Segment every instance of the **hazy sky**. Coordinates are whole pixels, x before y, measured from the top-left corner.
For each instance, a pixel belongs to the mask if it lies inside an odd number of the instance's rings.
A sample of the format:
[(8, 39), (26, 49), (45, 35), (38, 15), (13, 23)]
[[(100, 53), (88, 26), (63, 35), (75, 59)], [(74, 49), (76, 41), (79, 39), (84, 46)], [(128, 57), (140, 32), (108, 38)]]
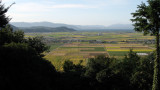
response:
[(131, 22), (130, 20), (132, 17), (130, 13), (135, 12), (136, 8), (137, 10), (137, 5), (141, 4), (142, 1), (145, 2), (146, 0), (2, 0), (2, 3), (4, 3), (6, 7), (7, 6), (14, 2), (16, 3), (16, 4), (12, 6), (9, 10), (7, 14), (8, 15), (12, 18), (12, 22), (34, 22), (47, 21), (57, 23), (62, 23), (80, 25), (103, 25), (120, 24), (130, 24)]

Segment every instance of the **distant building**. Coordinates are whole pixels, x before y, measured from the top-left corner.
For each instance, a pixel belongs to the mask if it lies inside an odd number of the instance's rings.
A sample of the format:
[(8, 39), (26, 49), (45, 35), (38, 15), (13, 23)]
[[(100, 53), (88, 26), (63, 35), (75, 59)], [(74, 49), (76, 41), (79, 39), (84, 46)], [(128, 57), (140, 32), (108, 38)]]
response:
[(103, 34), (102, 33), (98, 33), (98, 36), (102, 36)]
[(140, 56), (145, 56), (149, 54), (146, 53), (135, 53)]

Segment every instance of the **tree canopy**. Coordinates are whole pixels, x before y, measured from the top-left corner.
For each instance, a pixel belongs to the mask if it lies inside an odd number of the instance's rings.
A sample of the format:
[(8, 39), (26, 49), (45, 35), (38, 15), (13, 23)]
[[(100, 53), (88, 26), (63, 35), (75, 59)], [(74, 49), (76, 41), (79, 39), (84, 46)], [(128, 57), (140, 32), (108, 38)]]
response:
[(0, 28), (4, 27), (8, 24), (11, 19), (12, 18), (7, 17), (6, 14), (9, 9), (14, 3), (9, 6), (10, 7), (5, 8), (4, 4), (2, 4), (2, 0), (0, 0)]
[(144, 35), (148, 34), (156, 36), (156, 57), (154, 65), (154, 71), (153, 82), (153, 86), (152, 90), (158, 90), (160, 89), (159, 80), (160, 82), (159, 78), (160, 79), (159, 77), (160, 73), (159, 68), (160, 70), (160, 64), (159, 60), (160, 56), (159, 49), (159, 37), (160, 21), (160, 0), (148, 0), (148, 5), (147, 5), (144, 3), (143, 2), (140, 6), (139, 4), (135, 13), (132, 13), (132, 16), (135, 18), (130, 20), (135, 23), (133, 24), (135, 28), (133, 29), (136, 31), (145, 33), (144, 34)]

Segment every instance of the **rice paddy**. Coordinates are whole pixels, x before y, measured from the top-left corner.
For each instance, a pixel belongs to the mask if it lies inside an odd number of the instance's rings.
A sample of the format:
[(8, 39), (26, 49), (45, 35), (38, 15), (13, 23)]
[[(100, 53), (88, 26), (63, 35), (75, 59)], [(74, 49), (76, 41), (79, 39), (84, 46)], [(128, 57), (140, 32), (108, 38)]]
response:
[[(32, 37), (38, 35), (38, 36), (42, 36), (46, 38), (48, 38), (51, 43), (47, 44), (50, 45), (50, 52), (44, 54), (47, 56), (43, 57), (52, 62), (51, 63), (55, 66), (57, 70), (62, 70), (62, 66), (65, 60), (70, 60), (74, 62), (75, 64), (79, 63), (80, 60), (83, 60), (83, 65), (87, 65), (86, 64), (89, 58), (93, 58), (99, 55), (104, 55), (107, 57), (123, 58), (130, 50), (131, 48), (134, 52), (141, 53), (146, 53), (148, 54), (154, 50), (154, 44), (145, 44), (146, 41), (150, 40), (154, 40), (154, 37), (152, 36), (143, 36), (143, 34), (142, 33), (138, 33), (132, 32), (131, 33), (127, 32), (71, 32), (57, 32), (53, 33), (45, 33), (31, 34), (26, 34), (26, 37)], [(65, 43), (60, 41), (64, 41), (62, 40), (66, 40)], [(55, 40), (58, 40), (55, 42), (51, 42)], [(139, 40), (141, 42), (136, 42)]]
[(108, 44), (106, 45), (107, 51), (108, 52), (110, 56), (118, 57), (118, 58), (122, 57), (128, 53), (131, 49), (135, 52), (138, 53), (149, 53), (153, 51), (154, 49), (148, 46), (140, 44), (113, 44), (115, 45), (111, 44)]

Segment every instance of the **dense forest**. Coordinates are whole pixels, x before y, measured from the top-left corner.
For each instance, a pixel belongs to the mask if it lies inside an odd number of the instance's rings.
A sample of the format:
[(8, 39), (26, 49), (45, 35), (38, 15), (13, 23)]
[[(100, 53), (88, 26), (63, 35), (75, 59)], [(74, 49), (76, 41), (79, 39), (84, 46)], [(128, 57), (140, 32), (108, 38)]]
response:
[[(13, 89), (18, 90), (65, 90), (69, 89), (72, 90), (152, 90), (159, 90), (157, 85), (159, 85), (158, 80), (159, 79), (156, 73), (159, 73), (159, 70), (156, 71), (154, 70), (160, 65), (154, 68), (155, 62), (156, 60), (159, 65), (159, 42), (158, 43), (158, 50), (152, 53), (146, 57), (139, 57), (136, 53), (131, 50), (125, 55), (123, 59), (119, 59), (106, 57), (102, 55), (95, 58), (90, 58), (88, 61), (86, 66), (83, 66), (81, 61), (77, 64), (75, 64), (69, 60), (64, 62), (63, 67), (63, 71), (56, 71), (55, 67), (47, 60), (43, 58), (44, 56), (43, 52), (48, 51), (48, 46), (46, 46), (41, 37), (25, 38), (23, 31), (13, 31), (12, 27), (8, 24), (11, 19), (5, 15), (6, 13), (12, 5), (6, 8), (4, 6), (0, 1), (0, 84), (0, 90), (9, 90)], [(160, 18), (159, 20), (160, 9), (159, 11), (160, 5), (160, 0), (147, 0), (151, 5), (147, 7), (147, 6), (142, 3), (142, 6), (139, 6), (139, 12), (134, 13), (133, 16), (137, 18), (132, 22), (136, 21), (144, 24), (135, 23), (135, 29), (138, 31), (144, 32), (143, 29), (147, 30), (145, 34), (149, 33), (153, 31), (154, 32), (150, 34), (159, 35), (159, 31), (153, 30), (155, 29), (153, 23), (149, 25), (146, 19), (146, 23), (142, 16), (146, 16), (148, 18), (152, 16), (157, 15), (157, 13), (153, 15), (147, 16), (148, 11), (144, 13), (142, 9), (146, 10), (149, 8), (150, 13), (156, 13), (151, 10), (154, 6), (154, 8), (158, 14), (158, 19), (154, 20), (153, 18), (149, 19), (152, 22), (158, 22), (157, 26), (157, 29), (159, 24)], [(156, 77), (152, 78), (154, 74)], [(154, 88), (152, 88), (152, 83), (153, 85)], [(145, 26), (147, 22), (147, 26)]]

